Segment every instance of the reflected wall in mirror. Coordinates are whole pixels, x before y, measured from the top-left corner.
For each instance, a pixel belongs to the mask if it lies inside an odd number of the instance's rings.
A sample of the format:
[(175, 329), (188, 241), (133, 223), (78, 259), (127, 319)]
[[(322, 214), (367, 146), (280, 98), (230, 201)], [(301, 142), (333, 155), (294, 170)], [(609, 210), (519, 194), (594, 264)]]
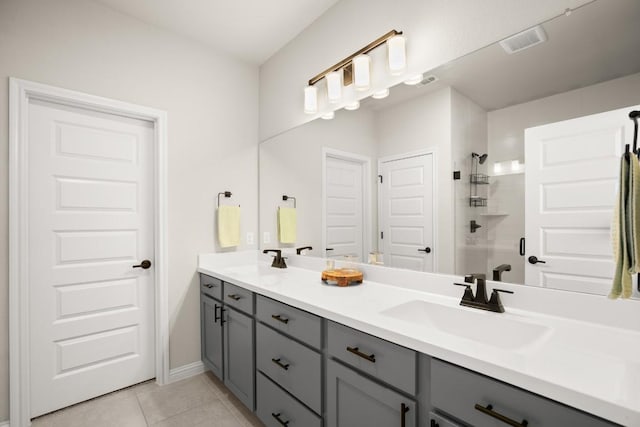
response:
[(338, 111), (333, 121), (316, 120), (263, 142), (260, 148), (260, 223), (263, 247), (292, 246), (278, 243), (277, 208), (290, 205), (282, 200), (283, 193), (297, 197), (297, 246), (314, 246), (309, 255), (323, 257), (355, 256), (361, 262), (371, 261), (370, 252), (382, 252), (378, 260), (386, 266), (459, 274), (480, 273), (502, 281), (601, 294), (608, 293), (613, 269), (610, 240), (612, 208), (616, 190), (619, 159), (625, 143), (630, 143), (634, 133), (627, 113), (640, 105), (640, 2), (614, 2), (599, 0), (539, 25), (548, 40), (509, 55), (499, 42), (424, 74), (423, 82), (415, 86), (400, 85), (391, 89), (391, 95), (384, 100), (363, 99), (359, 111)]

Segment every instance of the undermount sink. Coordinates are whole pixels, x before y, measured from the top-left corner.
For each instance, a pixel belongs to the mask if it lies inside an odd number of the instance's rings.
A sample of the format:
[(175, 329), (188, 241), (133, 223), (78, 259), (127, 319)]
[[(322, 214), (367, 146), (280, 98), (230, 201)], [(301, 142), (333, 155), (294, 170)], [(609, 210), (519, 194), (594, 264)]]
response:
[(381, 314), (400, 320), (422, 325), (426, 328), (434, 328), (444, 333), (500, 348), (513, 350), (531, 345), (549, 336), (551, 332), (551, 327), (530, 322), (523, 318), (506, 313), (495, 313), (457, 306), (453, 307), (420, 300), (414, 300), (391, 308), (381, 312)]
[(273, 268), (267, 265), (246, 265), (227, 267), (225, 270), (230, 273), (239, 278), (250, 278), (253, 280), (257, 280), (261, 285), (270, 286), (277, 284), (285, 270)]

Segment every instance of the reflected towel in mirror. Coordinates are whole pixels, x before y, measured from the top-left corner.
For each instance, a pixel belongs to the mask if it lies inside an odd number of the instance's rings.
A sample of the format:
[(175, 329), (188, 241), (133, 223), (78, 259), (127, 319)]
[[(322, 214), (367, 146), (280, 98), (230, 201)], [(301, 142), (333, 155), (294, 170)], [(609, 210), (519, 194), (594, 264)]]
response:
[(278, 210), (277, 220), (278, 224), (278, 235), (280, 243), (295, 243), (297, 236), (297, 214), (295, 208), (285, 207), (279, 207)]

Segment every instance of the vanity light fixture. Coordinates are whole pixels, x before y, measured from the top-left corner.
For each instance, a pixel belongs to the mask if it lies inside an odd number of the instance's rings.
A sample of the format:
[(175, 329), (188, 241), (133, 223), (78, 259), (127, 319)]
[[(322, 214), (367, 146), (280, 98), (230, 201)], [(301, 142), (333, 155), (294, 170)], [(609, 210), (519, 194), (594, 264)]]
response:
[(360, 106), (360, 102), (356, 100), (356, 101), (353, 102), (345, 105), (344, 108), (345, 110), (354, 111), (352, 110), (357, 110)]
[(406, 69), (406, 51), (405, 46), (406, 42), (405, 37), (400, 34), (392, 37), (387, 40), (388, 50), (388, 61), (389, 69), (392, 75), (401, 75)]
[[(327, 98), (330, 104), (336, 104), (342, 101), (343, 93), (343, 87), (353, 84), (355, 89), (361, 91), (370, 89), (371, 83), (371, 58), (367, 54), (383, 44), (387, 43), (388, 64), (391, 75), (398, 75), (404, 73), (406, 69), (406, 60), (405, 39), (401, 31), (393, 30), (375, 40), (346, 58), (310, 79), (304, 91), (304, 112), (310, 114), (318, 113), (318, 93), (312, 89), (320, 80), (325, 79), (327, 88)], [(374, 94), (374, 99), (378, 93), (378, 99), (388, 96), (388, 89)], [(350, 105), (355, 106), (355, 102)]]
[(337, 103), (341, 101), (342, 95), (342, 70), (330, 72), (326, 76), (328, 101), (331, 103)]
[(370, 73), (371, 63), (371, 59), (367, 54), (362, 54), (357, 56), (353, 60), (353, 75), (354, 85), (355, 89), (361, 91), (370, 89), (371, 79)]
[(307, 86), (304, 91), (304, 112), (308, 114), (314, 114), (318, 112), (318, 106), (317, 87), (313, 86)]
[(386, 98), (389, 94), (389, 88), (378, 91), (372, 94), (372, 98), (377, 99), (381, 99)]
[(412, 86), (421, 83), (423, 80), (423, 75), (421, 74), (417, 74), (417, 75), (410, 77), (406, 80), (405, 79), (404, 84)]

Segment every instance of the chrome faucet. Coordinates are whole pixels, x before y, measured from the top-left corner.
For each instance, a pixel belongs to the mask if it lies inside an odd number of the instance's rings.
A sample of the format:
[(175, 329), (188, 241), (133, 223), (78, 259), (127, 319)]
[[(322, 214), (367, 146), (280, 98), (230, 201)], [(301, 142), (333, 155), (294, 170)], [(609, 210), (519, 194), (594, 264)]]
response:
[(286, 258), (282, 257), (281, 252), (281, 250), (275, 249), (266, 249), (262, 252), (266, 254), (270, 252), (274, 252), (276, 254), (273, 258), (273, 261), (271, 266), (275, 268), (287, 268), (285, 261)]
[[(466, 287), (461, 302), (460, 300), (460, 305), (484, 310), (501, 313), (505, 311), (500, 298), (499, 292), (514, 294), (511, 291), (493, 288), (490, 299), (487, 299), (486, 286), (486, 279), (484, 274), (465, 275), (465, 284), (454, 283), (454, 285)], [(474, 296), (471, 284), (476, 283), (476, 292)]]

